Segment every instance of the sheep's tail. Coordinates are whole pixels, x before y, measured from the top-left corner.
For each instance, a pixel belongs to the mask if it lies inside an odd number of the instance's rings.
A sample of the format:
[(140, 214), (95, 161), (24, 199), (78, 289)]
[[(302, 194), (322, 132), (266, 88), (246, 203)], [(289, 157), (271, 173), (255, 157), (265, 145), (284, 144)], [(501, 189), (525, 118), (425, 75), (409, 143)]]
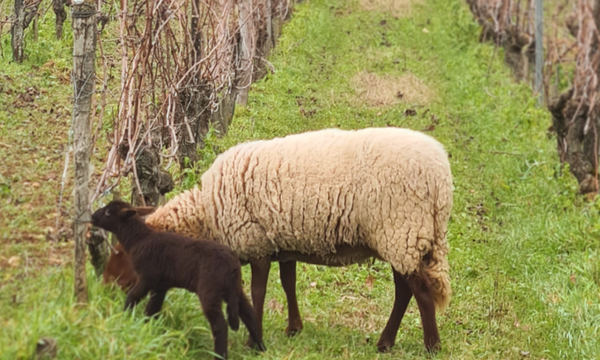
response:
[(240, 272), (236, 271), (237, 276), (233, 276), (234, 282), (231, 282), (232, 285), (229, 288), (229, 292), (227, 295), (227, 305), (226, 310), (228, 318), (227, 319), (230, 326), (232, 330), (237, 331), (240, 325), (239, 310), (239, 306), (240, 286), (235, 284), (241, 284)]
[(449, 173), (444, 177), (446, 181), (439, 184), (436, 201), (434, 205), (435, 209), (434, 218), (434, 236), (435, 238), (432, 249), (424, 261), (422, 269), (427, 277), (430, 281), (435, 305), (438, 312), (443, 312), (449, 304), (451, 297), (451, 289), (447, 256), (449, 251), (448, 241), (446, 236), (447, 232), (447, 226), (453, 204), (452, 191), (453, 188), (451, 174)]
[(448, 271), (449, 267), (447, 259), (443, 257), (436, 259), (436, 255), (432, 254), (430, 261), (422, 267), (422, 271), (424, 272), (430, 283), (435, 306), (438, 312), (443, 313), (450, 301), (451, 297), (451, 288), (449, 275)]

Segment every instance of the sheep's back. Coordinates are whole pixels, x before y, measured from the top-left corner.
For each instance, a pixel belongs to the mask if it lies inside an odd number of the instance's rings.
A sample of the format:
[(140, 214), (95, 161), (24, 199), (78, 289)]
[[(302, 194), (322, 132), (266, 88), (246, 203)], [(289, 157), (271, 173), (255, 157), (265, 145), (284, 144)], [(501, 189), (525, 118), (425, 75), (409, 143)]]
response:
[(250, 142), (236, 146), (219, 156), (213, 165), (202, 177), (202, 192), (207, 215), (213, 220), (208, 222), (221, 239), (243, 258), (262, 256), (281, 250), (318, 254), (332, 253), (337, 245), (364, 245), (375, 249), (383, 258), (405, 257), (406, 253), (398, 254), (398, 249), (388, 250), (396, 242), (403, 241), (408, 245), (422, 238), (428, 244), (433, 240), (434, 202), (439, 188), (438, 179), (449, 176), (447, 157), (441, 145), (430, 137), (410, 130), (391, 128), (375, 128), (356, 131), (345, 131), (334, 129), (306, 133), (265, 141)]

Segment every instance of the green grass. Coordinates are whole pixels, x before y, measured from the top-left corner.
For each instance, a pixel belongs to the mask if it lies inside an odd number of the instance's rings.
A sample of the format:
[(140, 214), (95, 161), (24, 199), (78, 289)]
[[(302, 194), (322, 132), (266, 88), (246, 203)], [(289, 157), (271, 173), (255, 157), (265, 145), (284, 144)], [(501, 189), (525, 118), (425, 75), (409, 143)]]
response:
[[(314, 0), (297, 6), (292, 21), (286, 24), (278, 47), (270, 60), (278, 71), (252, 86), (248, 107), (238, 108), (229, 134), (219, 140), (212, 132), (197, 167), (182, 174), (179, 189), (191, 187), (220, 151), (240, 142), (335, 126), (347, 129), (391, 125), (425, 130), (436, 117), (435, 131), (428, 132), (444, 144), (451, 156), (455, 187), (455, 202), (449, 229), (451, 275), (454, 295), (449, 311), (437, 318), (444, 349), (434, 359), (595, 359), (600, 353), (600, 226), (597, 221), (600, 205), (576, 196), (577, 183), (558, 163), (555, 139), (545, 134), (551, 120), (546, 110), (537, 108), (528, 85), (515, 84), (498, 54), (487, 73), (494, 48), (477, 42), (479, 29), (461, 0), (434, 0), (414, 8), (410, 18), (394, 18), (386, 13), (362, 12), (356, 2)], [(2, 267), (0, 277), (0, 359), (24, 359), (30, 356), (40, 335), (57, 338), (60, 359), (173, 359), (210, 358), (211, 341), (207, 325), (195, 296), (177, 290), (168, 295), (163, 318), (145, 323), (140, 310), (133, 314), (121, 312), (124, 294), (102, 286), (90, 275), (90, 304), (76, 307), (72, 297), (72, 279), (69, 266), (28, 266), (19, 244), (13, 243), (2, 256), (20, 255), (23, 261), (19, 268)], [(243, 347), (246, 331), (231, 335), (231, 358), (292, 359), (431, 359), (424, 351), (418, 311), (413, 301), (399, 331), (396, 345), (390, 354), (377, 354), (375, 345), (393, 304), (393, 287), (389, 265), (377, 261), (371, 265), (332, 268), (299, 265), (298, 292), (305, 329), (297, 338), (285, 338), (285, 299), (274, 264), (268, 289), (264, 339), (269, 351), (258, 356)], [(350, 78), (363, 69), (385, 76), (412, 73), (436, 91), (436, 99), (429, 105), (402, 104), (387, 108), (370, 108), (356, 100)], [(404, 116), (408, 108), (418, 111), (416, 116)]]

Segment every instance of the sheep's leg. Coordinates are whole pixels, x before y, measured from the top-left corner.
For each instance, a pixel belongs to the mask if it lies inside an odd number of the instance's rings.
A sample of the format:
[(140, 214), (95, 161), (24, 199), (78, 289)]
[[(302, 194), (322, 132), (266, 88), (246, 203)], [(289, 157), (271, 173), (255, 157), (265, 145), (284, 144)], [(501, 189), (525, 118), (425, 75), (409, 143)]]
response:
[(252, 340), (254, 348), (259, 351), (266, 351), (266, 348), (263, 342), (262, 338), (262, 334), (259, 332), (258, 323), (254, 309), (246, 297), (242, 292), (239, 297), (239, 315), (242, 321), (248, 329), (250, 337)]
[[(259, 332), (262, 338), (263, 331), (263, 327), (262, 325), (264, 304), (268, 279), (270, 268), (270, 260), (267, 256), (250, 262), (252, 275), (251, 284), (251, 295), (254, 308), (256, 313)], [(247, 346), (254, 347), (254, 344), (250, 336), (246, 344)]]
[(147, 295), (150, 290), (146, 283), (140, 280), (137, 284), (128, 291), (124, 309), (125, 311), (134, 307), (138, 304), (141, 299)]
[(302, 321), (300, 316), (296, 294), (296, 261), (288, 261), (286, 262), (280, 262), (280, 277), (282, 285), (286, 295), (288, 306), (288, 326), (285, 330), (285, 334), (288, 336), (295, 336), (303, 327)]
[(161, 291), (152, 291), (147, 305), (145, 311), (146, 316), (150, 317), (155, 315), (161, 310), (167, 291)]
[(212, 334), (214, 339), (214, 353), (221, 357), (215, 356), (215, 359), (227, 359), (227, 344), (228, 332), (227, 323), (223, 314), (222, 309), (221, 301), (217, 301), (211, 297), (209, 299), (208, 294), (205, 294), (204, 298), (199, 295), (203, 311), (211, 327)]
[(418, 276), (411, 276), (407, 277), (407, 281), (414, 295), (418, 305), (421, 317), (423, 331), (424, 333), (424, 343), (427, 350), (433, 352), (440, 350), (441, 344), (435, 317), (435, 306), (432, 294), (430, 281), (423, 272)]
[(395, 287), (395, 300), (392, 312), (385, 328), (377, 344), (378, 350), (380, 352), (386, 352), (394, 345), (397, 333), (402, 320), (413, 294), (409, 285), (405, 277), (392, 268), (393, 272)]

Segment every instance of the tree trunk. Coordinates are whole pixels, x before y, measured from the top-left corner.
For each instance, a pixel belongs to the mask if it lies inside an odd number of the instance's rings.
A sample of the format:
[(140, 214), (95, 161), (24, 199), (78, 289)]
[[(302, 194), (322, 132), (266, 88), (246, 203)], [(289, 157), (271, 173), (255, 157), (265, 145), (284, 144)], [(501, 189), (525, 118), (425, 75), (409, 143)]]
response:
[(254, 16), (252, 12), (252, 0), (240, 0), (239, 5), (239, 19), (241, 40), (240, 43), (239, 59), (237, 89), (237, 103), (245, 106), (247, 104), (249, 88), (252, 82), (253, 70), (253, 59), (255, 52), (255, 41), (254, 37), (255, 31)]
[(73, 73), (74, 95), (73, 124), (75, 177), (74, 182), (74, 198), (75, 214), (74, 223), (75, 253), (74, 278), (76, 298), (78, 302), (86, 302), (88, 297), (87, 288), (85, 262), (86, 255), (85, 249), (88, 226), (87, 222), (90, 218), (89, 189), (90, 167), (91, 134), (91, 108), (92, 98), (95, 88), (95, 60), (96, 38), (96, 10), (94, 1), (87, 0), (83, 3), (74, 5), (73, 14)]
[(65, 6), (65, 0), (52, 0), (52, 7), (56, 17), (55, 24), (56, 39), (62, 39), (64, 21), (66, 20), (67, 16), (64, 6)]
[(14, 11), (15, 15), (15, 19), (11, 30), (12, 36), (11, 43), (13, 55), (13, 61), (20, 63), (23, 61), (24, 53), (23, 49), (24, 45), (24, 19), (25, 21), (24, 0), (15, 0)]

